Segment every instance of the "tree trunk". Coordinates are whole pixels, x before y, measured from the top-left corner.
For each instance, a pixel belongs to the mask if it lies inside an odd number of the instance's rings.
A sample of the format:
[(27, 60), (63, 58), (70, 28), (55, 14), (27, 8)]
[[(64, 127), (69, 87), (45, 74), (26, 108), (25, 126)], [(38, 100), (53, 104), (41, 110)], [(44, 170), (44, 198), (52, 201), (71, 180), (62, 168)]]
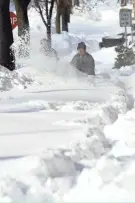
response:
[(70, 23), (70, 18), (71, 10), (72, 9), (68, 8), (67, 15), (67, 22)]
[(50, 42), (51, 40), (51, 28), (48, 24), (47, 29), (47, 38)]
[(74, 6), (78, 6), (79, 8), (80, 4), (79, 0), (74, 0)]
[(11, 50), (11, 46), (13, 42), (13, 37), (11, 23), (10, 19), (9, 6), (9, 0), (0, 0), (0, 64), (4, 66), (10, 70), (14, 70), (15, 68), (15, 63), (13, 55)]
[(19, 36), (21, 40), (21, 44), (19, 48), (19, 56), (28, 56), (29, 54), (27, 45), (28, 46), (30, 43), (30, 39), (29, 26), (29, 22), (27, 10), (28, 6), (30, 2), (30, 0), (14, 0), (14, 2), (16, 10), (17, 17), (18, 23), (18, 36)]
[(68, 32), (68, 20), (69, 22), (68, 10), (69, 9), (65, 8), (63, 13), (62, 14), (62, 31), (64, 31)]
[(22, 36), (26, 34), (25, 33), (29, 31), (29, 22), (28, 17), (27, 8), (30, 2), (30, 0), (14, 0), (14, 4), (15, 4), (16, 11), (18, 22), (18, 36)]
[(60, 23), (61, 16), (60, 9), (59, 9), (57, 4), (57, 8), (56, 19), (56, 33), (59, 34), (61, 33), (61, 21)]
[(51, 19), (48, 19), (47, 28), (47, 37), (49, 44), (50, 48), (51, 46)]

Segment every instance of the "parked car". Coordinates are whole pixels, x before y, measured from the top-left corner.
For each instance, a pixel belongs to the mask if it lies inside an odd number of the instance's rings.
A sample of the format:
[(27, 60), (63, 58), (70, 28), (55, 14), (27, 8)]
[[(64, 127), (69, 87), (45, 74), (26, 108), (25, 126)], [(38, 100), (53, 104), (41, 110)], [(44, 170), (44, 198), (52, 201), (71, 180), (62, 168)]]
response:
[(123, 44), (125, 42), (125, 38), (123, 34), (121, 34), (114, 36), (110, 36), (104, 37), (102, 38), (102, 42), (99, 43), (99, 47), (101, 48), (106, 47), (104, 48), (112, 47)]

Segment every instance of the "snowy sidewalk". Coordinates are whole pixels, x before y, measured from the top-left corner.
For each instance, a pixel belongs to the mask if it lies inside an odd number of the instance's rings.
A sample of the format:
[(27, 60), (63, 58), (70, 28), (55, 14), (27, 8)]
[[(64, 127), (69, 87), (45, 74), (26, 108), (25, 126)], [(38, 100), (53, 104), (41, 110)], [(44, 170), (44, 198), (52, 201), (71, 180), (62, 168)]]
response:
[[(135, 119), (134, 100), (134, 77), (132, 68), (117, 70), (112, 70), (116, 54), (113, 48), (103, 49), (99, 50), (98, 43), (105, 34), (117, 34), (120, 30), (118, 19), (118, 6), (115, 1), (108, 1), (108, 4), (100, 4), (90, 16), (96, 19), (86, 20), (85, 16), (72, 15), (69, 34), (64, 33), (60, 35), (55, 34), (52, 28), (52, 34), (53, 44), (56, 49), (69, 61), (76, 52), (77, 43), (81, 41), (85, 41), (96, 62), (96, 76), (90, 78), (77, 75), (75, 70), (70, 68), (65, 64), (51, 65), (45, 58), (40, 56), (38, 49), (38, 43), (45, 34), (44, 26), (39, 17), (32, 8), (29, 12), (31, 29), (32, 58), (29, 60), (18, 60), (17, 63), (21, 63), (21, 68), (16, 71), (20, 74), (11, 75), (1, 72), (1, 83), (0, 88), (3, 90), (11, 90), (8, 92), (1, 92), (0, 97), (0, 202), (42, 202), (88, 202), (93, 201), (104, 202), (117, 201), (126, 202), (131, 200), (135, 200), (134, 190), (135, 176), (134, 170), (135, 166), (134, 159), (135, 154), (134, 145), (134, 123)], [(14, 29), (14, 37), (16, 38), (17, 33)], [(27, 86), (29, 89), (22, 89)], [(19, 45), (15, 43), (16, 48)], [(6, 85), (6, 89), (2, 89)]]

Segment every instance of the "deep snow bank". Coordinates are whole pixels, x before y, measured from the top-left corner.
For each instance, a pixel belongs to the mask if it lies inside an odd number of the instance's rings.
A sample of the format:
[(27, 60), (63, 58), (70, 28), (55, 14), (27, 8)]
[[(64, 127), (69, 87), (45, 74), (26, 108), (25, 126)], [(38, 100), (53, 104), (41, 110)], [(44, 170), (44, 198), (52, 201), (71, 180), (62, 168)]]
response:
[[(84, 193), (79, 197), (84, 201), (90, 200), (95, 201), (115, 201), (120, 202), (133, 201), (135, 200), (134, 189), (135, 186), (134, 183), (135, 174), (134, 169), (135, 165), (134, 160), (135, 152), (134, 147), (134, 135), (135, 109), (133, 109), (123, 116), (119, 116), (119, 117), (115, 123), (110, 125), (106, 126), (104, 131), (105, 135), (109, 142), (113, 142), (112, 149), (109, 153), (107, 157), (102, 157), (97, 163), (96, 167), (91, 170), (85, 170), (81, 175), (78, 181), (77, 187), (73, 190), (71, 195), (71, 199), (76, 198), (75, 195), (77, 193), (82, 189), (81, 185), (84, 183), (88, 189), (92, 184), (90, 197), (87, 189), (86, 189)], [(87, 176), (90, 179), (86, 179)], [(115, 191), (115, 196), (114, 194)]]
[(111, 145), (110, 149), (106, 155), (101, 157), (96, 163), (93, 168), (89, 169), (84, 169), (81, 173), (77, 180), (76, 184), (64, 198), (67, 201), (71, 201), (74, 199), (75, 202), (82, 201), (87, 201), (85, 202), (94, 201), (102, 202), (100, 201), (109, 202), (107, 201), (116, 202), (122, 202), (133, 201), (135, 200), (134, 189), (135, 186), (134, 183), (135, 174), (134, 169), (135, 164), (134, 161), (135, 152), (134, 147), (134, 133), (135, 109), (133, 109), (126, 114), (119, 116), (115, 123), (105, 126), (104, 132), (105, 137)]
[(133, 109), (130, 111), (124, 116), (119, 117), (119, 119), (112, 126), (108, 126), (105, 128), (105, 132), (106, 136), (108, 139), (116, 141), (116, 142), (112, 150), (112, 153), (114, 156), (122, 158), (123, 157), (134, 156), (134, 151), (135, 153), (134, 146), (134, 125), (135, 113), (135, 109)]

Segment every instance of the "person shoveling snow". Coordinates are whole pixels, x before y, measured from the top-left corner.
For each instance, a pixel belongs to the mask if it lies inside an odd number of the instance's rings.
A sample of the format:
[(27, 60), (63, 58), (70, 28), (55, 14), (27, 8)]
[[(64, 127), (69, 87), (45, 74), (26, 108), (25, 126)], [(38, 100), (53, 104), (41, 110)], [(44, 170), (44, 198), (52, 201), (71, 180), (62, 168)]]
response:
[(79, 43), (77, 48), (78, 52), (73, 58), (71, 62), (69, 63), (80, 71), (89, 75), (95, 75), (95, 62), (92, 56), (87, 52), (86, 51), (86, 46), (84, 42), (80, 42), (82, 43)]

